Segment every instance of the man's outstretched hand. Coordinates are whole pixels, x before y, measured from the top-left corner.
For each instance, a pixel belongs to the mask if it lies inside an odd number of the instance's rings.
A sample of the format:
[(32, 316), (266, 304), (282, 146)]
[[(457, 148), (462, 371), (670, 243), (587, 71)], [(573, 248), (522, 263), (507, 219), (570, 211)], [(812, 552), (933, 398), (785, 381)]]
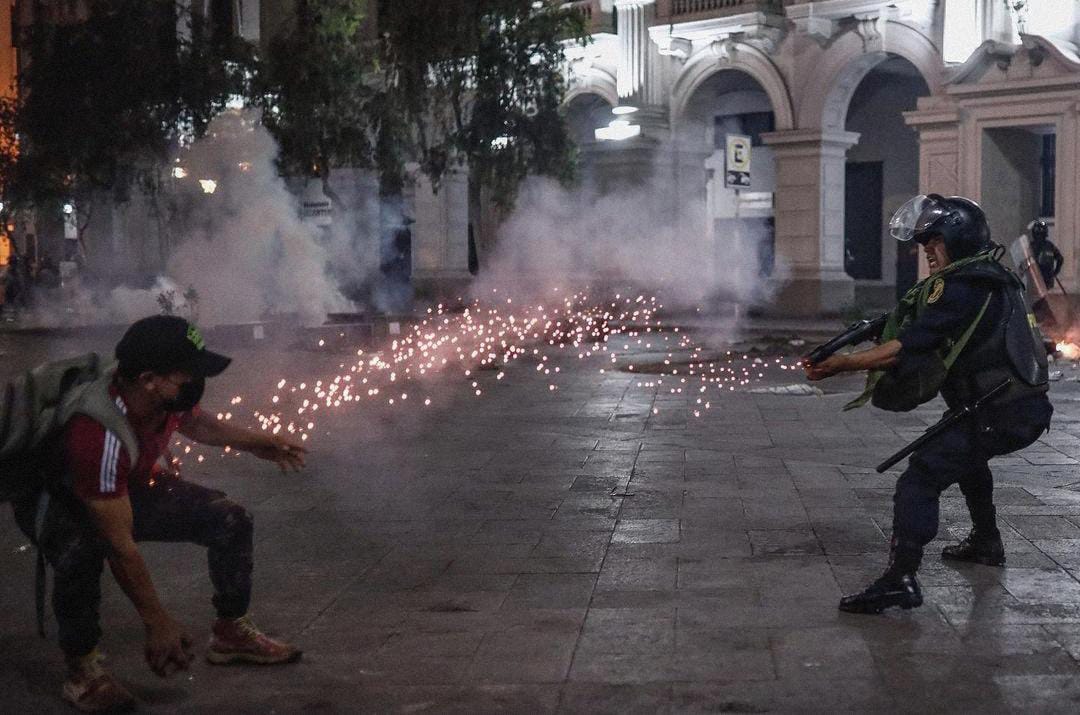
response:
[(264, 441), (252, 446), (249, 450), (252, 454), (262, 459), (274, 462), (284, 473), (290, 470), (298, 471), (304, 467), (307, 449), (300, 444), (286, 439), (277, 435), (267, 435)]

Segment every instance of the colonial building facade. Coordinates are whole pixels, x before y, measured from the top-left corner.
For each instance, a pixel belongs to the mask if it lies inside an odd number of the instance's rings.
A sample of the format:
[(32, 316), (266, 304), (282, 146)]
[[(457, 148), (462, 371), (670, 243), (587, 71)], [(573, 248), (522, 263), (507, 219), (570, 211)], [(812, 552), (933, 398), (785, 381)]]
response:
[[(736, 244), (754, 243), (756, 280), (768, 288), (758, 296), (741, 294), (732, 298), (777, 315), (819, 315), (887, 306), (918, 278), (918, 252), (888, 237), (888, 217), (914, 193), (964, 194), (984, 204), (995, 239), (1008, 244), (1035, 218), (1045, 219), (1066, 260), (1061, 278), (1067, 290), (1080, 290), (1080, 219), (1075, 198), (1080, 190), (1080, 0), (1039, 0), (1026, 15), (1012, 15), (1002, 0), (572, 0), (589, 19), (592, 41), (566, 44), (566, 115), (581, 149), (582, 190), (598, 196), (642, 189), (668, 198), (671, 216), (700, 215), (706, 255), (689, 258), (713, 266), (722, 285), (726, 258)], [(498, 219), (462, 172), (443, 178), (437, 190), (418, 172), (400, 208), (388, 212), (370, 172), (334, 170), (330, 190), (351, 231), (376, 254), (386, 253), (386, 237), (408, 236), (409, 280), (418, 294), (458, 294), (497, 247), (514, 236), (499, 236)], [(137, 205), (101, 218), (101, 243), (113, 245), (101, 262), (154, 271), (162, 254), (145, 239), (154, 230)], [(289, 22), (294, 0), (201, 0), (198, 4), (226, 8), (236, 34), (263, 43)], [(732, 182), (726, 148), (730, 137), (746, 137), (750, 150), (749, 175)], [(387, 229), (388, 214), (401, 225)]]
[[(1015, 16), (998, 0), (579, 0), (595, 32), (592, 44), (568, 47), (568, 114), (582, 145), (585, 175), (603, 190), (615, 191), (640, 176), (660, 177), (675, 188), (676, 201), (704, 201), (718, 253), (751, 222), (764, 246), (761, 279), (777, 283), (765, 311), (788, 315), (814, 315), (888, 304), (917, 278), (916, 252), (888, 238), (887, 222), (893, 210), (915, 193), (964, 194), (984, 204), (996, 240), (1008, 244), (1036, 217), (1047, 219), (1066, 259), (1062, 279), (1067, 289), (1077, 288), (1079, 226), (1075, 199), (1080, 158), (1080, 62), (1076, 52), (1080, 3), (1064, 0), (1035, 3), (1030, 15)], [(753, 144), (749, 186), (725, 187), (724, 150), (728, 134), (748, 136)]]

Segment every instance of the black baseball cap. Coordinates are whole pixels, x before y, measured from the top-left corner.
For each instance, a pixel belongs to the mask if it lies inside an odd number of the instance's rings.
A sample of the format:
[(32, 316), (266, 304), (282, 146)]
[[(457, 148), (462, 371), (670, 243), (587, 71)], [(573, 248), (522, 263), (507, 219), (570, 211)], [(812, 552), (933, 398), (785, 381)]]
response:
[(147, 370), (161, 376), (176, 371), (188, 372), (195, 377), (214, 377), (223, 372), (231, 362), (231, 358), (206, 349), (204, 339), (196, 326), (185, 319), (176, 316), (154, 315), (137, 321), (129, 328), (116, 346), (115, 355), (120, 364), (121, 375), (135, 376)]

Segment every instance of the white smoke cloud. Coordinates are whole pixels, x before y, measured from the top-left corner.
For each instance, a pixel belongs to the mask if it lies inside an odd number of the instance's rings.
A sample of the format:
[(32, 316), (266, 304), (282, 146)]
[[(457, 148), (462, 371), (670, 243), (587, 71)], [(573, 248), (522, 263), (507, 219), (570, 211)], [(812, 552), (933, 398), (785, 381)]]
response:
[[(183, 153), (178, 212), (170, 231), (174, 238), (164, 272), (149, 289), (116, 288), (105, 292), (66, 288), (59, 306), (40, 307), (34, 321), (40, 324), (125, 323), (161, 310), (161, 296), (171, 296), (173, 311), (207, 325), (256, 321), (277, 315), (297, 316), (306, 323), (322, 324), (328, 312), (357, 310), (341, 292), (344, 285), (364, 308), (393, 312), (405, 311), (412, 301), (408, 284), (396, 285), (380, 272), (380, 234), (393, 235), (380, 222), (405, 225), (406, 206), (382, 205), (372, 176), (340, 170), (330, 177), (335, 216), (329, 231), (301, 221), (298, 202), (273, 164), (279, 148), (253, 114), (229, 111), (214, 119), (206, 136)], [(768, 238), (761, 223), (736, 222), (714, 229), (704, 195), (678, 195), (660, 180), (603, 194), (584, 188), (566, 189), (547, 179), (531, 178), (523, 186), (516, 206), (499, 226), (493, 254), (484, 255), (472, 292), (481, 298), (495, 288), (517, 297), (550, 296), (551, 289), (636, 288), (653, 292), (670, 307), (701, 308), (706, 315), (731, 304), (744, 307), (766, 303), (786, 272), (784, 265), (775, 265), (768, 281), (761, 274), (761, 246)], [(199, 179), (215, 181), (213, 194), (203, 194)], [(199, 297), (189, 303), (184, 296), (191, 288)]]
[(349, 309), (349, 303), (326, 272), (332, 256), (328, 247), (331, 237), (321, 235), (321, 229), (301, 221), (296, 197), (289, 192), (274, 163), (278, 147), (254, 114), (229, 111), (212, 121), (206, 136), (187, 151), (182, 161), (190, 182), (208, 178), (217, 182), (213, 194), (196, 196), (186, 222), (187, 234), (167, 261), (166, 275), (179, 285), (195, 288), (199, 296), (199, 320), (208, 325), (259, 320), (273, 314), (298, 314), (303, 321), (321, 323), (329, 311)]
[(713, 309), (722, 304), (757, 305), (767, 302), (785, 272), (783, 265), (774, 265), (769, 281), (761, 275), (761, 247), (768, 239), (764, 227), (741, 221), (737, 232), (711, 229), (704, 199), (678, 197), (654, 182), (643, 187), (600, 195), (581, 189), (565, 189), (546, 179), (530, 179), (524, 186), (517, 205), (500, 228), (495, 253), (488, 258), (475, 287), (479, 296), (495, 288), (517, 294), (550, 294), (551, 289), (627, 285), (654, 291), (666, 303), (688, 308)]
[[(301, 220), (298, 201), (274, 166), (279, 149), (254, 112), (230, 110), (213, 119), (205, 136), (184, 152), (178, 165), (183, 171), (171, 197), (177, 208), (168, 228), (172, 243), (162, 275), (154, 277), (151, 288), (103, 288), (84, 284), (79, 277), (51, 295), (43, 293), (27, 316), (27, 322), (44, 326), (123, 323), (163, 311), (162, 301), (170, 304), (172, 311), (206, 325), (250, 322), (283, 315), (310, 324), (322, 324), (328, 312), (352, 309), (352, 303), (343, 296), (337, 279), (357, 274), (364, 281), (371, 271), (372, 257), (358, 250), (356, 207), (344, 207), (333, 229), (326, 231)], [(146, 210), (145, 204), (134, 204), (129, 210)]]

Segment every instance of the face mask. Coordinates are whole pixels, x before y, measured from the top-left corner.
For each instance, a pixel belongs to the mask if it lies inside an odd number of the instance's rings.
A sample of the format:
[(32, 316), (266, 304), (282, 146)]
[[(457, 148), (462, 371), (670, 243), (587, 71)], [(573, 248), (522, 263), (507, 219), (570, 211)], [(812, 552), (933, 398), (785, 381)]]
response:
[(193, 409), (200, 401), (205, 388), (205, 378), (201, 377), (196, 377), (180, 385), (177, 397), (163, 401), (162, 406), (166, 411), (177, 413), (187, 412)]

